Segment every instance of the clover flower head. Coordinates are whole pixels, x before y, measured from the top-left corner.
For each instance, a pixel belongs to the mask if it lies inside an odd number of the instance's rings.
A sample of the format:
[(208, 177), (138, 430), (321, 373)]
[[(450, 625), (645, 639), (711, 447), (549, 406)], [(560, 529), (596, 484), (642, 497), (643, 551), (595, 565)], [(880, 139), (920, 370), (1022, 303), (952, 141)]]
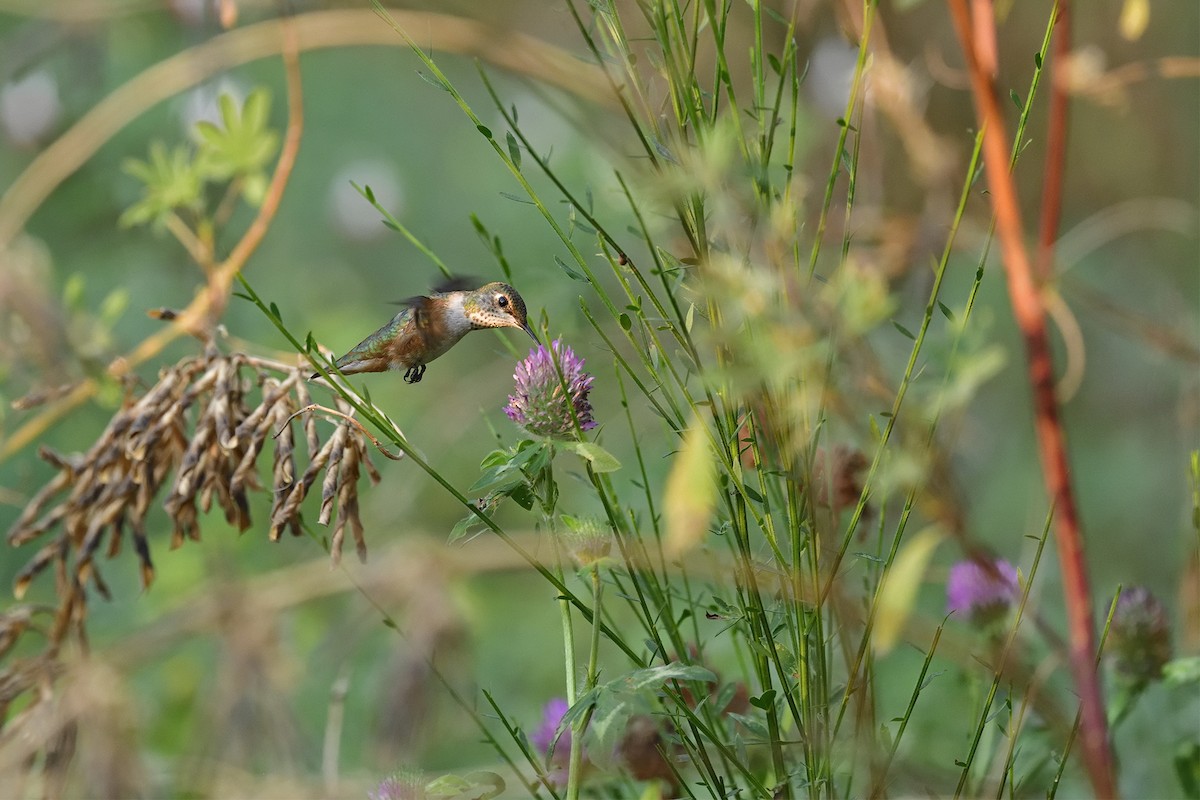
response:
[(591, 567), (605, 560), (611, 551), (613, 539), (610, 530), (600, 520), (593, 518), (574, 519), (564, 517), (567, 527), (564, 533), (568, 551), (581, 568)]
[(569, 728), (564, 730), (556, 744), (554, 738), (558, 727), (569, 708), (567, 701), (561, 698), (553, 698), (543, 708), (542, 721), (530, 737), (530, 741), (538, 751), (544, 754), (548, 753), (553, 743), (555, 751), (569, 752), (571, 740), (571, 732)]
[(967, 614), (975, 624), (984, 625), (1001, 620), (1020, 596), (1017, 571), (1011, 563), (1002, 559), (996, 559), (989, 565), (968, 559), (954, 564), (951, 568), (947, 584), (947, 611)]
[(577, 357), (571, 348), (555, 339), (550, 348), (540, 345), (531, 351), (528, 357), (519, 362), (514, 373), (514, 390), (504, 411), (508, 417), (534, 435), (554, 439), (569, 439), (574, 435), (576, 418), (582, 431), (595, 427), (589, 396), (594, 377), (583, 370), (584, 360)]
[(375, 789), (368, 794), (368, 800), (427, 800), (428, 795), (425, 789), (424, 781), (420, 773), (412, 770), (402, 770), (382, 780)]
[(1111, 651), (1115, 667), (1121, 677), (1135, 684), (1143, 684), (1161, 678), (1164, 665), (1170, 660), (1172, 652), (1170, 626), (1166, 610), (1160, 601), (1146, 588), (1138, 586), (1123, 591), (1114, 610), (1110, 633)]

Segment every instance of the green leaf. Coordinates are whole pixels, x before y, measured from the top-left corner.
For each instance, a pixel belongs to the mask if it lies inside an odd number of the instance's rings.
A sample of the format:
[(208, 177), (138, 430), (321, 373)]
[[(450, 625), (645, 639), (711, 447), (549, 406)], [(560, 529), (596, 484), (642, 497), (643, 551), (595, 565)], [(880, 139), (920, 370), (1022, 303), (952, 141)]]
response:
[(506, 783), (500, 775), (489, 771), (476, 771), (465, 776), (443, 775), (427, 783), (424, 788), (425, 792), (431, 799), (444, 798), (448, 800), (491, 800), (505, 791)]
[(124, 227), (152, 223), (159, 226), (177, 209), (199, 210), (202, 204), (204, 180), (188, 150), (181, 146), (169, 152), (162, 142), (156, 141), (151, 144), (148, 161), (126, 160), (123, 165), (123, 170), (143, 184), (143, 197), (123, 213), (118, 223)]
[(266, 197), (266, 195), (269, 185), (269, 180), (265, 172), (260, 171), (247, 175), (244, 179), (242, 186), (242, 192), (244, 197), (247, 202), (256, 207), (261, 206)]
[(506, 493), (512, 489), (525, 483), (526, 479), (521, 471), (510, 464), (506, 464), (486, 470), (468, 490), (468, 494), (475, 496), (490, 493)]
[(895, 328), (901, 333), (908, 338), (915, 341), (916, 338), (914, 334), (905, 327), (898, 322), (893, 319), (892, 323)]
[(678, 662), (672, 662), (665, 664), (636, 670), (612, 681), (607, 685), (611, 689), (629, 692), (657, 688), (669, 680), (697, 681), (706, 683), (717, 681), (717, 676), (707, 668), (697, 665), (688, 665)]
[(748, 484), (743, 486), (744, 491), (747, 497), (760, 504), (764, 504), (765, 500), (762, 495)]
[(503, 450), (494, 450), (484, 457), (480, 465), (480, 469), (486, 469), (508, 463), (512, 456), (511, 452)]
[(1185, 686), (1189, 684), (1200, 684), (1200, 656), (1190, 656), (1177, 658), (1167, 662), (1163, 667), (1163, 676), (1164, 684), (1168, 686)]
[(482, 521), (473, 512), (469, 512), (466, 516), (458, 521), (454, 526), (447, 540), (447, 544), (453, 544), (463, 538), (470, 534), (475, 527), (483, 525)]
[(1200, 742), (1181, 742), (1177, 748), (1173, 760), (1173, 764), (1176, 776), (1185, 797), (1191, 800), (1200, 800)]
[(441, 78), (419, 70), (416, 72), (420, 78), (430, 84), (446, 92), (450, 92), (450, 88)]
[(571, 278), (579, 281), (586, 282), (586, 277), (576, 271), (557, 255), (555, 255), (554, 259), (557, 265)]
[(481, 124), (476, 126), (478, 131), (488, 139), (493, 139), (493, 134), (491, 130), (487, 127)]
[(480, 219), (475, 213), (470, 213), (470, 220), (477, 233), (485, 243), (490, 243), (490, 234), (489, 232)]
[(610, 453), (599, 445), (593, 442), (574, 442), (568, 446), (582, 457), (589, 461), (593, 470), (598, 473), (613, 472), (620, 468), (620, 462)]
[(507, 132), (506, 137), (509, 154), (514, 166), (519, 170), (521, 166), (522, 158), (519, 144), (516, 138), (511, 132)]
[(776, 691), (772, 689), (764, 692), (761, 696), (748, 698), (748, 702), (755, 707), (768, 712), (773, 707), (776, 695)]
[(769, 730), (763, 722), (755, 718), (732, 712), (726, 712), (728, 716), (747, 729), (751, 735), (764, 741), (769, 739)]
[(201, 140), (196, 160), (198, 172), (208, 180), (226, 180), (236, 177), (247, 179), (242, 191), (251, 203), (261, 203), (267, 184), (265, 169), (279, 148), (280, 139), (279, 134), (267, 127), (271, 99), (266, 89), (258, 88), (249, 94), (240, 109), (232, 95), (222, 94), (218, 101), (223, 129), (207, 122), (197, 123), (196, 130)]
[(527, 485), (522, 485), (514, 488), (508, 492), (508, 496), (524, 509), (528, 511), (532, 509), (533, 505), (537, 498), (531, 487)]
[(955, 322), (955, 317), (952, 311), (943, 303), (939, 301), (938, 304), (940, 310), (945, 317), (951, 322)]
[(129, 292), (125, 289), (116, 289), (109, 293), (101, 303), (99, 311), (97, 315), (101, 322), (107, 326), (113, 325), (124, 312), (129, 302)]

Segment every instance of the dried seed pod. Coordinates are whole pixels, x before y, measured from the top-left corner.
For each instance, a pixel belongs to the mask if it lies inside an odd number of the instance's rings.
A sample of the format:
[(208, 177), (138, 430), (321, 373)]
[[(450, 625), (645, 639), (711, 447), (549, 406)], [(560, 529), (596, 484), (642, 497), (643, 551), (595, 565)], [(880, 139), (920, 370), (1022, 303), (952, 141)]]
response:
[(336, 550), (331, 548), (331, 555), (336, 565), (341, 555), (340, 545), (344, 535), (345, 526), (349, 526), (355, 541), (359, 561), (366, 564), (367, 552), (359, 510), (357, 488), (359, 473), (359, 458), (360, 448), (349, 448), (341, 470), (341, 481), (338, 494), (338, 514), (334, 538), (338, 543)]
[(138, 555), (143, 589), (148, 589), (154, 579), (154, 568), (144, 527), (141, 520), (135, 520), (131, 525), (135, 551)]
[(293, 485), (287, 495), (287, 499), (280, 508), (278, 513), (272, 520), (272, 540), (276, 540), (284, 522), (292, 521), (298, 516), (299, 508), (316, 477), (327, 463), (335, 445), (335, 436), (319, 449), (312, 458), (300, 481)]
[[(281, 405), (277, 407), (271, 424), (281, 426), (275, 438), (276, 442), (273, 461), (272, 478), (273, 501), (271, 515), (273, 521), (280, 513), (295, 480), (295, 460), (293, 428), (289, 410)], [(274, 534), (275, 523), (272, 522), (272, 539), (277, 538)]]
[(328, 525), (334, 499), (337, 493), (338, 481), (338, 474), (343, 457), (346, 451), (345, 442), (349, 432), (349, 422), (339, 425), (330, 441), (332, 445), (326, 468), (326, 472), (322, 487), (322, 492), (318, 523), (322, 525)]
[(61, 549), (60, 544), (57, 540), (42, 547), (28, 563), (23, 567), (14, 580), (14, 594), (18, 600), (23, 597), (34, 577), (41, 573), (49, 564), (57, 559)]
[[(313, 414), (301, 420), (309, 456), (299, 481), (292, 416), (294, 409), (312, 404), (299, 368), (279, 369), (280, 378), (269, 373), (276, 365), (239, 355), (223, 356), (211, 349), (203, 357), (187, 359), (160, 372), (158, 381), (140, 398), (130, 397), (86, 453), (67, 457), (45, 450), (42, 456), (58, 470), (55, 476), (32, 498), (8, 532), (11, 544), (23, 544), (57, 527), (62, 533), (40, 549), (17, 577), (14, 589), (20, 596), (34, 578), (53, 563), (62, 616), (56, 622), (56, 642), (74, 627), (80, 636), (87, 609), (85, 587), (91, 585), (103, 594), (109, 590), (96, 568), (96, 553), (104, 549), (110, 559), (120, 554), (127, 529), (140, 565), (142, 586), (149, 587), (155, 575), (148, 534), (150, 507), (159, 493), (172, 524), (171, 548), (200, 537), (198, 514), (217, 502), (230, 523), (245, 531), (251, 523), (248, 489), (262, 487), (255, 467), (270, 435), (275, 438), (271, 473), (272, 501), (270, 537), (277, 540), (285, 527), (301, 535), (300, 506), (323, 469), (320, 522), (327, 525), (337, 504), (337, 556), (348, 526), (361, 559), (366, 551), (357, 498), (357, 485), (362, 469), (377, 483), (380, 475), (369, 457), (366, 440), (355, 422), (342, 422), (323, 443)], [(350, 414), (349, 405), (337, 399), (339, 413)]]
[(291, 389), (296, 385), (298, 373), (294, 372), (281, 382), (273, 378), (267, 378), (263, 385), (264, 392), (262, 401), (257, 408), (243, 419), (235, 432), (235, 436), (240, 439), (247, 436), (256, 435), (270, 419), (277, 403), (284, 401)]
[[(320, 450), (320, 442), (316, 426), (316, 420), (313, 415), (307, 414), (303, 422), (304, 430), (310, 458)], [(297, 400), (300, 408), (306, 408), (313, 404), (305, 381), (297, 381), (296, 388)]]
[(56, 507), (44, 517), (33, 524), (26, 524), (21, 528), (13, 527), (8, 536), (9, 545), (19, 546), (31, 541), (61, 522), (68, 512), (68, 507), (64, 504)]

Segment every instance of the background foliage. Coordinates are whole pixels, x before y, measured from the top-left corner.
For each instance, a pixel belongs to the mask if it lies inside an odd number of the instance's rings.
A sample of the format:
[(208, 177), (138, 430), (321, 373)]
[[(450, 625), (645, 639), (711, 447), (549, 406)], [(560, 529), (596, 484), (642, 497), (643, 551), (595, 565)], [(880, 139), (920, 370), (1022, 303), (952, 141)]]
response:
[[(241, 536), (216, 513), (201, 516), (201, 541), (167, 553), (167, 515), (150, 513), (157, 580), (143, 592), (133, 557), (105, 566), (112, 597), (89, 608), (90, 666), (71, 680), (85, 714), (69, 794), (100, 785), (157, 795), (360, 796), (401, 765), (433, 774), (503, 769), (478, 729), (427, 665), (431, 654), (450, 687), (480, 709), (484, 689), (528, 732), (564, 683), (558, 591), (489, 533), (446, 545), (464, 509), (410, 460), (378, 460), (382, 485), (359, 492), (371, 560), (333, 570), (315, 538), (265, 539), (265, 521)], [(281, 142), (224, 141), (199, 120), (221, 121), (221, 92), (250, 103), (242, 120), (283, 135), (289, 111), (278, 29), (253, 28), (280, 18), (268, 3), (33, 2), (0, 1), (0, 187), (0, 526), (6, 529), (53, 470), (35, 456), (35, 443), (66, 453), (86, 450), (121, 404), (126, 388), (109, 367), (168, 324), (143, 312), (185, 307), (205, 278), (164, 224), (156, 225), (139, 178), (173, 188), (169, 154), (209, 143), (202, 165), (212, 207), (229, 179), (243, 180), (246, 197), (212, 233), (215, 252), (227, 254), (254, 217)], [(1200, 588), (1188, 461), (1199, 440), (1197, 206), (1200, 196), (1200, 98), (1195, 77), (1174, 76), (1170, 59), (1195, 64), (1200, 13), (1191, 3), (1158, 4), (1140, 27), (1141, 2), (1093, 3), (1074, 20), (1070, 133), (1057, 268), (1056, 358), (1073, 390), (1063, 406), (1097, 609), (1104, 611), (1118, 584), (1149, 586), (1170, 608), (1177, 654), (1200, 648)], [(456, 273), (501, 280), (505, 263), (535, 317), (587, 360), (601, 441), (624, 466), (611, 476), (616, 494), (636, 497), (643, 479), (660, 500), (673, 462), (687, 447), (631, 388), (628, 417), (610, 346), (579, 309), (601, 306), (567, 251), (477, 128), (390, 26), (365, 8), (330, 9), (341, 14), (301, 34), (304, 133), (299, 155), (267, 235), (245, 265), (246, 277), (292, 331), (341, 353), (394, 312), (385, 302), (426, 291), (440, 277), (435, 263), (386, 225), (356, 183)], [(840, 183), (812, 296), (794, 309), (815, 315), (834, 307), (852, 347), (822, 351), (838, 368), (830, 440), (869, 451), (871, 414), (882, 425), (926, 304), (970, 156), (976, 124), (952, 28), (941, 3), (908, 1), (879, 8), (869, 85), (846, 157), (856, 177), (851, 227)], [(614, 167), (628, 177), (629, 194), (657, 212), (645, 221), (663, 249), (685, 255), (688, 243), (658, 210), (698, 186), (708, 193), (712, 228), (734, 236), (746, 218), (771, 230), (732, 165), (746, 141), (727, 117), (695, 154), (661, 143), (660, 156), (685, 167), (656, 176), (605, 85), (565, 4), (460, 2), (397, 17), (507, 152), (510, 123), (491, 102), (477, 63), (538, 154), (642, 264), (651, 261)], [(952, 534), (932, 553), (915, 598), (920, 649), (943, 616), (945, 570), (966, 551), (986, 547), (1027, 568), (1048, 512), (1037, 462), (1021, 343), (995, 256), (983, 277), (938, 444), (941, 462), (910, 461), (925, 428), (917, 416), (881, 475), (882, 490), (851, 549), (851, 582), (870, 582), (870, 559), (916, 470), (929, 478), (911, 531), (936, 523)], [(465, 493), (487, 455), (520, 439), (502, 411), (524, 343), (516, 333), (471, 335), (412, 387), (387, 374), (360, 381), (440, 476)], [(795, 118), (795, 218), (816, 230), (857, 53), (843, 32), (862, 24), (857, 3), (771, 7), (796, 18), (795, 63), (803, 75)], [(945, 721), (978, 698), (966, 623), (952, 620), (946, 634), (956, 642), (911, 718), (901, 786), (950, 793), (968, 726)], [(1115, 732), (1122, 787), (1131, 796), (1179, 795), (1171, 758), (1196, 735), (1196, 685), (1150, 688)], [(967, 205), (922, 369), (941, 377), (987, 235), (990, 209), (978, 183)], [(1024, 102), (1045, 31), (1047, 9), (998, 4), (999, 87)], [(295, 353), (260, 309), (235, 298), (222, 315), (218, 347), (295, 363)], [(1031, 232), (1043, 185), (1045, 100), (1036, 99), (1015, 175)], [(731, 5), (726, 39), (746, 126), (754, 108), (752, 5)], [(902, 710), (924, 655), (903, 644), (874, 665), (882, 720)], [(706, 600), (694, 610), (710, 666), (732, 678), (747, 671), (712, 604), (720, 589), (697, 589)], [(598, 271), (596, 234), (517, 147), (530, 185)], [(552, 565), (556, 549), (528, 512), (507, 506), (495, 518), (525, 548)], [(1048, 552), (1029, 603), (1051, 628), (1062, 630), (1062, 593)], [(602, 514), (579, 465), (559, 470), (560, 510)], [(704, 292), (743, 302), (757, 288), (733, 271), (697, 288), (697, 331), (708, 330)], [(722, 586), (725, 546), (706, 542), (688, 566), (700, 586)], [(134, 370), (138, 384), (151, 385), (160, 368), (203, 350), (186, 336)], [(95, 396), (43, 429), (38, 417), (86, 378), (95, 381)], [(1049, 656), (1047, 692), (1073, 715), (1068, 674)], [(35, 551), (31, 545), (0, 558), (0, 584), (9, 585)], [(739, 356), (770, 374), (790, 350), (762, 346)], [(598, 326), (613, 341), (645, 314), (621, 308)], [(784, 53), (787, 28), (770, 16), (761, 52)], [(946, 400), (934, 378), (913, 385), (918, 409)], [(605, 680), (629, 668), (609, 642), (599, 654)], [(245, 48), (201, 50), (224, 35), (221, 13)], [(33, 583), (27, 601), (54, 603), (52, 580)], [(253, 519), (269, 519), (270, 497), (252, 498)], [(652, 110), (667, 115), (667, 89), (657, 83)], [(702, 59), (695, 72), (712, 85), (719, 66)], [(600, 285), (619, 295), (617, 273), (601, 272)], [(567, 571), (570, 585), (586, 596), (589, 582)], [(633, 624), (629, 611), (611, 607), (615, 624)], [(25, 640), (11, 657), (34, 654), (39, 644)], [(793, 258), (806, 271), (812, 239)], [(640, 19), (633, 3), (618, 5), (623, 19)], [(1084, 791), (1084, 777), (1068, 770), (1071, 790)], [(51, 405), (13, 402), (43, 392)], [(332, 764), (329, 732), (341, 732)]]

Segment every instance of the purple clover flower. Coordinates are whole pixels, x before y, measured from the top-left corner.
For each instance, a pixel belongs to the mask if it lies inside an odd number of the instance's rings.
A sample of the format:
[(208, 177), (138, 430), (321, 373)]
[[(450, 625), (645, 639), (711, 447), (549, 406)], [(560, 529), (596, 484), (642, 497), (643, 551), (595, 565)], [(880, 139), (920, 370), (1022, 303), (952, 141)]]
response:
[(990, 567), (974, 560), (966, 560), (956, 563), (951, 567), (947, 584), (947, 610), (968, 615), (975, 624), (985, 625), (1002, 619), (1019, 597), (1017, 569), (1004, 559), (994, 559)]
[(1165, 606), (1145, 587), (1136, 586), (1122, 592), (1114, 610), (1110, 633), (1111, 651), (1117, 672), (1125, 679), (1134, 684), (1143, 684), (1161, 678), (1164, 664), (1171, 659), (1172, 651), (1170, 626)]
[(554, 741), (556, 730), (569, 709), (567, 701), (561, 698), (553, 698), (544, 706), (542, 721), (530, 737), (531, 742), (537, 750), (543, 754), (547, 754), (554, 743), (556, 752), (569, 752), (571, 741), (571, 732), (569, 728), (565, 729), (556, 745)]
[[(577, 357), (571, 348), (558, 340), (553, 340), (550, 350), (542, 344), (532, 350), (527, 358), (519, 362), (514, 373), (514, 390), (504, 411), (508, 417), (534, 435), (555, 439), (568, 439), (573, 437), (576, 417), (582, 430), (588, 430), (596, 426), (588, 397), (594, 378), (583, 370), (584, 360)], [(559, 369), (563, 375), (560, 382)], [(567, 391), (564, 396), (564, 383)]]

